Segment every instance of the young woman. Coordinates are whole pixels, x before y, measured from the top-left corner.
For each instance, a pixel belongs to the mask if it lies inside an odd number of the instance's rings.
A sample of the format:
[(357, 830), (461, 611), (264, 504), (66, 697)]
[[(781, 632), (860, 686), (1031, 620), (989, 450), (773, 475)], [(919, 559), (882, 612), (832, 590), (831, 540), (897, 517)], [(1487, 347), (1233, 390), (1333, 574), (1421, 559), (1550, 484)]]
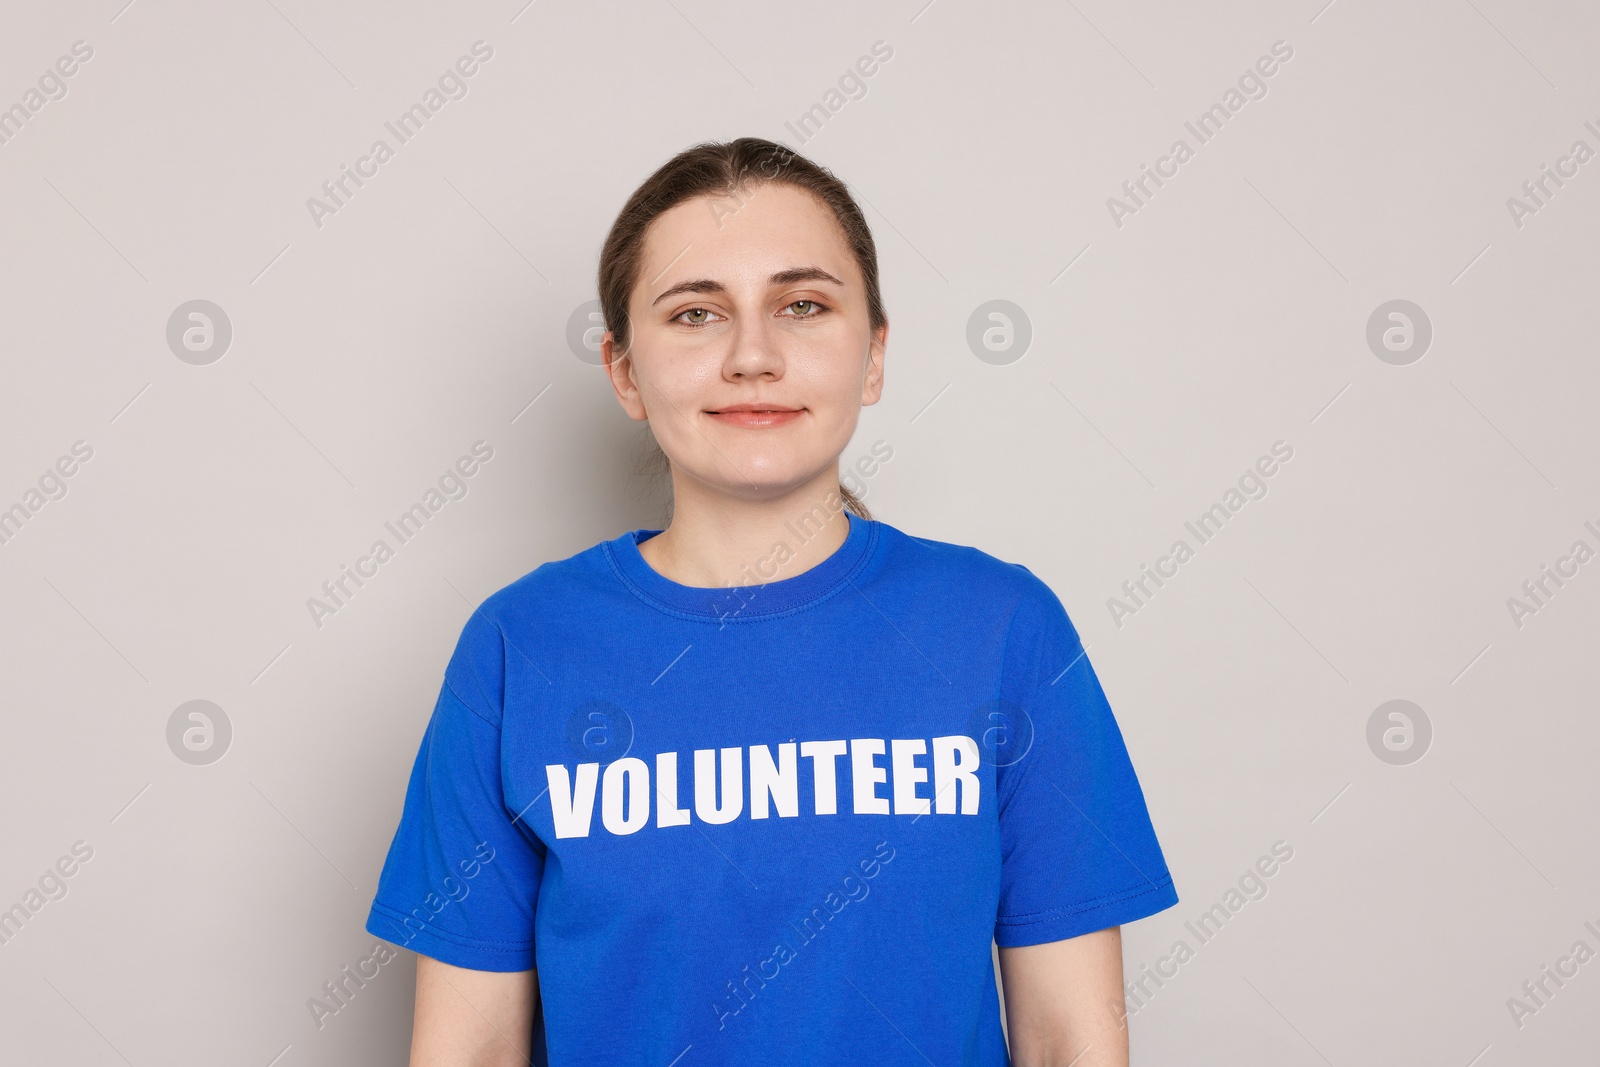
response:
[[(419, 953), (412, 1064), (759, 1064), (1126, 1065), (1119, 925), (1174, 905), (1175, 891), (1116, 721), (1061, 602), (1033, 572), (971, 548), (917, 538), (872, 518), (838, 473), (862, 409), (882, 394), (887, 327), (873, 240), (857, 204), (832, 174), (776, 143), (746, 138), (689, 149), (665, 164), (626, 203), (603, 248), (599, 276), (609, 379), (628, 417), (646, 422), (669, 463), (674, 507), (666, 530), (636, 530), (535, 570), (489, 597), (465, 624), (419, 754), (366, 929)], [(990, 944), (998, 944), (1010, 1046), (1008, 1061)]]

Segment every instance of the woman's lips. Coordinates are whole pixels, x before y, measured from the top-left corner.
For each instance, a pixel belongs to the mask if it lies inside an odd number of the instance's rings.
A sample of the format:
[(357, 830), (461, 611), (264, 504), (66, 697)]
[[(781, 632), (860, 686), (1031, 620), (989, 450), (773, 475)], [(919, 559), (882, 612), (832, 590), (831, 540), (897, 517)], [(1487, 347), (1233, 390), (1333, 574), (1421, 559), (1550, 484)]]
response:
[(792, 410), (730, 410), (715, 412), (705, 412), (711, 417), (726, 424), (749, 428), (765, 428), (785, 425), (793, 421), (803, 414), (803, 408)]

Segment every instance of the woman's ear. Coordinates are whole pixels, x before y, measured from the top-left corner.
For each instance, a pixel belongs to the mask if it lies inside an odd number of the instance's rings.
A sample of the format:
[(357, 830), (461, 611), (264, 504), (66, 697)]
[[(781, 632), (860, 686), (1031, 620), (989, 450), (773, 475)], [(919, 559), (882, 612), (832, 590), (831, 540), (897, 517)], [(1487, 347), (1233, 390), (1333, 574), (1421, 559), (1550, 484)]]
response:
[(871, 332), (862, 392), (862, 406), (874, 404), (881, 398), (884, 378), (884, 364), (888, 327), (887, 323)]
[(612, 331), (607, 330), (603, 337), (601, 348), (603, 362), (619, 403), (630, 418), (636, 421), (647, 421), (648, 417), (633, 370), (633, 363), (628, 352), (622, 350), (616, 343)]

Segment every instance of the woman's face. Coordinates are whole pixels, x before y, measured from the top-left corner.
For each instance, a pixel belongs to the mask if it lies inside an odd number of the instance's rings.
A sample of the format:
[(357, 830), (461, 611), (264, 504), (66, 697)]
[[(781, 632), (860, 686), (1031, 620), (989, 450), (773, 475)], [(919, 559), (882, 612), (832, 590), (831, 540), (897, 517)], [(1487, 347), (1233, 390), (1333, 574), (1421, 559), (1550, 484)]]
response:
[(711, 490), (749, 499), (768, 499), (805, 485), (826, 470), (832, 488), (839, 458), (857, 426), (861, 405), (876, 403), (881, 393), (886, 328), (871, 330), (862, 275), (831, 210), (809, 193), (782, 183), (746, 187), (740, 198), (695, 198), (660, 215), (646, 231), (640, 272), (630, 300), (631, 358), (618, 361), (610, 332), (602, 346), (619, 400), (632, 419), (649, 421), (653, 435), (673, 465), (676, 478), (693, 478)]

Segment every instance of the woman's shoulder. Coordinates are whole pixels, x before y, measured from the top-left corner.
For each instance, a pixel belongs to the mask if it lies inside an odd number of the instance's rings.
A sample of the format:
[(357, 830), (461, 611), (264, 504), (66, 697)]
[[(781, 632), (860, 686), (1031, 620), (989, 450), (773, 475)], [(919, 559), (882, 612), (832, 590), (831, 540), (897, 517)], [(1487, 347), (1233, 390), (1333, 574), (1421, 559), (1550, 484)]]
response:
[(891, 527), (886, 531), (890, 558), (899, 557), (898, 569), (922, 572), (930, 595), (921, 599), (925, 606), (967, 619), (1004, 626), (1008, 645), (1037, 651), (1042, 662), (1057, 663), (1069, 660), (1073, 649), (1082, 649), (1081, 637), (1061, 598), (1049, 584), (1024, 563), (1007, 560), (975, 546), (907, 534)]
[(1024, 563), (1010, 561), (976, 546), (911, 534), (881, 521), (877, 523), (882, 528), (886, 563), (891, 569), (918, 572), (929, 580), (953, 587), (968, 597), (1005, 595), (1046, 607), (1059, 602), (1053, 590)]
[(497, 625), (501, 629), (521, 626), (535, 618), (546, 624), (559, 621), (562, 617), (592, 612), (595, 598), (612, 595), (614, 582), (607, 558), (607, 546), (617, 539), (601, 540), (570, 555), (544, 562), (498, 588), (479, 601), (473, 613), (473, 620)]
[(486, 691), (498, 691), (500, 672), (508, 650), (515, 649), (526, 656), (533, 647), (546, 648), (564, 640), (571, 641), (596, 624), (603, 624), (605, 609), (601, 599), (616, 596), (616, 583), (608, 577), (611, 568), (605, 557), (608, 541), (601, 541), (568, 556), (545, 562), (484, 597), (463, 623), (448, 674), (466, 669), (491, 682)]

